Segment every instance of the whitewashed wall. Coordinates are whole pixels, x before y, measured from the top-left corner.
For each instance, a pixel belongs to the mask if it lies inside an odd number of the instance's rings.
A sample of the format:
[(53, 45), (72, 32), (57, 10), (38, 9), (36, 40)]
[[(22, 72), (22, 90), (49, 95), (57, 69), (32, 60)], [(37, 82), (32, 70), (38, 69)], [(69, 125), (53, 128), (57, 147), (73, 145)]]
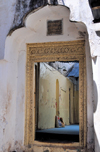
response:
[[(0, 106), (2, 107), (0, 111), (0, 126), (2, 129), (0, 130), (1, 134), (0, 139), (0, 150), (9, 149), (13, 148), (13, 145), (19, 146), (21, 142), (23, 146), (23, 138), (24, 132), (22, 127), (24, 126), (24, 110), (21, 111), (18, 106), (21, 105), (21, 109), (24, 109), (24, 102), (25, 96), (22, 94), (25, 94), (25, 77), (23, 78), (20, 76), (25, 74), (26, 52), (26, 43), (55, 41), (72, 40), (76, 39), (80, 37), (79, 31), (84, 33), (83, 26), (78, 26), (77, 28), (77, 23), (73, 24), (76, 26), (77, 31), (74, 33), (75, 37), (70, 36), (67, 40), (67, 31), (70, 35), (71, 30), (67, 30), (67, 23), (65, 24), (64, 33), (66, 34), (61, 37), (55, 37), (57, 36), (47, 38), (44, 33), (46, 26), (40, 26), (39, 18), (34, 16), (35, 15), (29, 17), (26, 23), (26, 28), (23, 28), (16, 31), (10, 36), (6, 37), (12, 25), (14, 19), (15, 7), (15, 2), (17, 5), (17, 2), (10, 0), (9, 2), (5, 0), (5, 1), (1, 0), (0, 3), (1, 8), (0, 11), (0, 49), (0, 58), (4, 60), (0, 61), (0, 99)], [(87, 46), (87, 64), (90, 68), (92, 60), (92, 67), (88, 73), (88, 83), (89, 85), (88, 90), (88, 94), (90, 89), (92, 90), (92, 77), (91, 73), (93, 68), (93, 75), (94, 85), (97, 90), (98, 91), (94, 91), (94, 100), (91, 95), (88, 99), (88, 102), (90, 106), (91, 112), (88, 108), (88, 117), (87, 121), (88, 125), (88, 132), (87, 137), (88, 147), (90, 150), (93, 146), (93, 120), (91, 114), (93, 115), (93, 101), (96, 108), (94, 112), (94, 120), (95, 124), (94, 125), (96, 137), (96, 147), (95, 151), (98, 152), (100, 151), (99, 147), (100, 143), (100, 136), (98, 136), (100, 133), (100, 125), (98, 122), (100, 122), (99, 110), (100, 112), (99, 99), (100, 86), (99, 81), (99, 61), (100, 55), (99, 50), (100, 42), (100, 38), (96, 35), (95, 31), (100, 29), (100, 25), (98, 24), (93, 25), (92, 21), (93, 19), (91, 11), (89, 7), (88, 0), (62, 0), (64, 1), (59, 0), (59, 4), (64, 5), (70, 8), (70, 20), (79, 22), (83, 22), (87, 29), (89, 40), (90, 49), (91, 57), (88, 50), (88, 43)], [(10, 109), (8, 113), (6, 113), (6, 106), (10, 99)], [(66, 12), (62, 12), (65, 17), (69, 18), (69, 14), (67, 17), (68, 12), (64, 11)], [(20, 130), (21, 128), (21, 133), (18, 134), (19, 130), (19, 125), (22, 124)], [(43, 25), (44, 20), (41, 15), (42, 20), (40, 25)], [(19, 120), (19, 109), (22, 114)], [(48, 8), (50, 16), (53, 12)], [(33, 31), (33, 27), (36, 28), (36, 32)], [(55, 14), (54, 20), (58, 18)], [(30, 22), (31, 17), (35, 19)], [(6, 44), (4, 43), (6, 38)], [(89, 78), (89, 77), (91, 77), (91, 82)], [(8, 90), (6, 89), (8, 84)], [(31, 29), (29, 28), (32, 24)], [(36, 18), (37, 20), (39, 22), (36, 22)], [(21, 89), (24, 91), (19, 91)], [(98, 103), (96, 106), (96, 102)], [(16, 141), (20, 141), (19, 143)], [(11, 93), (11, 98), (10, 96)], [(15, 124), (16, 121), (16, 126)]]
[(0, 0), (0, 59), (3, 59), (4, 58), (5, 42), (6, 38), (8, 34), (11, 29), (16, 29), (17, 27), (21, 27), (23, 24), (23, 17), (24, 17), (26, 13), (31, 12), (29, 11), (35, 9), (39, 7), (47, 4), (46, 0), (24, 0), (26, 1), (20, 0)]
[[(58, 104), (56, 100), (56, 90), (57, 92), (56, 84), (57, 86), (56, 82), (58, 79), (59, 85), (58, 87), (59, 91), (58, 95), (59, 99), (59, 117), (62, 117), (65, 124), (68, 125), (69, 125), (69, 87), (71, 90), (70, 96), (71, 100), (71, 104), (73, 104), (73, 84), (69, 79), (64, 76), (59, 72), (52, 67), (45, 63), (40, 63), (40, 71), (39, 88), (39, 102), (38, 109), (39, 107), (38, 114), (38, 129), (42, 129), (55, 128), (55, 120), (57, 104)], [(70, 110), (73, 111), (73, 109)]]
[(12, 26), (14, 18), (15, 8), (16, 4), (16, 0), (8, 0), (10, 1), (4, 0), (0, 0), (0, 59), (3, 59), (4, 58), (4, 54), (5, 44), (6, 37), (9, 31)]

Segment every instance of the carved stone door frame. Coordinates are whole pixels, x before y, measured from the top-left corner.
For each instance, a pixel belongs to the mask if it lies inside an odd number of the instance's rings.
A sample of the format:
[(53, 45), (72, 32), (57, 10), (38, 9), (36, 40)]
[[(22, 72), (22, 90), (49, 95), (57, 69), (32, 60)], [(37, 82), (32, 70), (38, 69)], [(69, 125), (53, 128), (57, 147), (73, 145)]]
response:
[[(77, 144), (80, 148), (86, 147), (86, 115), (87, 117), (86, 110), (86, 70), (85, 51), (85, 41), (83, 40), (79, 40), (77, 41), (57, 42), (37, 43), (31, 44), (27, 44), (27, 50), (26, 69), (26, 92), (25, 111), (25, 129), (24, 144), (27, 145), (33, 145), (35, 141), (35, 97), (34, 93), (35, 85), (34, 79), (35, 75), (34, 68), (34, 62), (41, 62), (60, 61), (79, 61), (79, 128), (80, 126), (79, 133), (79, 144)], [(70, 144), (73, 146), (74, 145), (75, 147), (75, 145), (76, 144)]]

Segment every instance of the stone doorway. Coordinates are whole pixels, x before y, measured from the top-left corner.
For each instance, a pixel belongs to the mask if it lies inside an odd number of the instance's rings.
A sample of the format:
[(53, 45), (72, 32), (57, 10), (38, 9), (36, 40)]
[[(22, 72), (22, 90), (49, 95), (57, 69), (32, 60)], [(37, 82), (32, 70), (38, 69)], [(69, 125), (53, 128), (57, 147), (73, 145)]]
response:
[(35, 84), (34, 80), (35, 76), (35, 72), (34, 63), (37, 62), (42, 62), (61, 61), (79, 61), (80, 65), (79, 76), (79, 120), (80, 126), (79, 139), (79, 143), (73, 143), (69, 145), (73, 147), (77, 146), (81, 148), (86, 147), (86, 115), (87, 117), (86, 110), (86, 68), (85, 63), (86, 65), (85, 56), (85, 43), (82, 39), (81, 42), (79, 39), (79, 41), (59, 42), (40, 43), (28, 44), (27, 45), (27, 54), (26, 73), (26, 103), (25, 122), (25, 136), (24, 141), (25, 145), (31, 145), (36, 144), (35, 137), (35, 93), (34, 95), (35, 89)]

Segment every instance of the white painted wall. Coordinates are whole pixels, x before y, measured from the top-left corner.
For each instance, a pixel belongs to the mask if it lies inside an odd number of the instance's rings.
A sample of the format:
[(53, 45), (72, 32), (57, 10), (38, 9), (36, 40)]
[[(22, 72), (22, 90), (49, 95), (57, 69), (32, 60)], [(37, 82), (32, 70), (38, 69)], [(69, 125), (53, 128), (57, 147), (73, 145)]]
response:
[[(73, 23), (69, 22), (69, 12), (66, 7), (55, 7), (51, 6), (51, 7), (48, 6), (33, 14), (29, 14), (25, 22), (26, 27), (16, 30), (12, 35), (7, 37), (5, 47), (5, 54), (4, 51), (4, 44), (6, 35), (12, 23), (13, 13), (14, 15), (14, 10), (11, 12), (9, 9), (10, 14), (8, 18), (6, 17), (7, 13), (5, 12), (3, 13), (4, 9), (0, 10), (2, 15), (0, 19), (2, 24), (0, 28), (2, 35), (0, 35), (1, 40), (0, 45), (1, 49), (0, 50), (1, 58), (3, 58), (3, 52), (4, 54), (4, 60), (0, 60), (0, 73), (1, 77), (0, 82), (0, 104), (2, 108), (0, 112), (0, 119), (1, 123), (0, 125), (2, 129), (0, 130), (1, 134), (0, 139), (0, 152), (5, 149), (13, 149), (13, 144), (15, 148), (23, 146), (24, 136), (24, 114), (25, 92), (25, 75), (26, 53), (26, 43), (44, 42), (61, 41), (84, 39), (84, 38), (80, 36), (80, 31), (84, 33), (86, 31), (83, 24)], [(88, 32), (90, 48), (92, 57), (98, 56), (100, 55), (99, 53), (100, 39), (96, 34), (94, 25), (92, 22), (93, 17), (91, 11), (89, 7), (88, 0), (63, 0), (64, 4), (70, 8), (70, 18), (72, 21), (83, 22), (86, 26)], [(64, 34), (60, 36), (46, 36), (46, 23), (47, 19), (62, 19), (63, 17), (64, 23)], [(91, 108), (87, 120), (89, 126), (92, 126), (88, 128), (88, 135), (87, 142), (90, 148), (93, 146), (91, 138), (93, 134), (93, 130), (91, 114), (93, 114)], [(99, 86), (97, 77), (99, 77), (99, 57), (98, 57), (98, 61), (95, 65), (93, 62), (93, 74), (96, 85), (99, 93)], [(8, 82), (11, 89), (10, 93), (11, 91), (12, 96), (11, 98), (7, 97), (7, 86)], [(91, 58), (88, 54), (87, 59), (87, 70), (91, 65)], [(98, 122), (97, 117), (100, 118), (99, 113), (99, 109), (94, 117), (94, 122)], [(10, 99), (10, 110), (6, 114), (6, 105)], [(99, 123), (95, 125), (95, 132), (99, 134)], [(90, 93), (89, 102), (93, 107), (92, 101), (92, 97)], [(96, 147), (96, 152), (100, 152), (98, 143)], [(93, 85), (90, 79), (89, 79), (89, 87)], [(3, 116), (5, 116), (6, 121), (3, 122)], [(97, 136), (97, 140), (100, 141), (100, 136)], [(89, 74), (92, 75), (92, 67)], [(4, 4), (2, 0), (1, 6)], [(7, 18), (9, 20), (6, 25)], [(96, 29), (100, 27), (97, 25)], [(98, 109), (100, 107), (98, 103)], [(3, 133), (3, 129), (6, 131)], [(89, 88), (87, 90), (89, 93)], [(22, 144), (19, 146), (20, 142)], [(13, 9), (15, 8), (11, 7)], [(9, 3), (11, 2), (6, 2)], [(8, 11), (8, 6), (7, 9)], [(96, 73), (95, 71), (96, 68)], [(99, 97), (98, 100), (99, 102)], [(20, 109), (19, 107), (20, 104)], [(88, 48), (87, 51), (88, 52)]]
[(7, 35), (9, 31), (12, 26), (14, 18), (15, 8), (16, 4), (16, 0), (8, 0), (10, 1), (6, 0), (0, 0), (0, 59), (3, 59), (4, 57), (5, 42)]
[[(4, 144), (4, 149), (9, 149), (7, 148), (13, 149), (13, 144), (17, 149), (17, 147), (21, 148), (23, 147), (24, 137), (24, 128), (25, 100), (25, 76), (26, 56), (26, 44), (28, 43), (45, 42), (60, 41), (84, 39), (84, 37), (80, 37), (79, 34), (79, 30), (77, 25), (77, 28), (75, 23), (73, 23), (69, 22), (69, 11), (66, 7), (58, 6), (54, 7), (46, 6), (46, 7), (37, 12), (32, 14), (27, 17), (26, 22), (26, 27), (19, 29), (12, 33), (12, 35), (7, 37), (6, 42), (5, 49), (5, 53), (4, 62), (7, 68), (8, 69), (4, 68), (3, 67), (1, 62), (1, 71), (5, 74), (1, 76), (3, 80), (2, 81), (2, 87), (4, 87), (4, 91), (3, 91), (1, 87), (0, 92), (2, 91), (1, 98), (3, 99), (1, 103), (5, 108), (8, 101), (8, 98), (4, 105), (4, 93), (2, 93), (7, 90), (7, 84), (6, 82), (8, 81), (11, 88), (11, 94), (13, 94), (11, 99), (10, 100), (10, 108), (11, 108), (7, 114), (5, 116), (8, 123), (6, 129), (5, 127), (5, 131), (4, 135), (0, 136), (1, 141), (3, 138), (5, 142), (2, 141), (0, 143), (0, 149)], [(63, 17), (63, 35), (55, 36), (46, 36), (46, 24), (48, 19), (62, 19)], [(3, 113), (1, 117), (3, 117), (4, 113), (4, 110)], [(6, 133), (7, 131), (8, 135)], [(84, 33), (84, 28), (83, 31)]]
[[(69, 125), (69, 87), (71, 91), (70, 96), (70, 102), (73, 103), (73, 84), (68, 78), (64, 76), (59, 72), (52, 67), (45, 63), (40, 63), (40, 70), (39, 87), (39, 103), (38, 108), (39, 106), (38, 115), (38, 129), (42, 129), (55, 128), (55, 120), (57, 104), (56, 97), (56, 82), (58, 79), (59, 85), (59, 95), (58, 93), (59, 99), (59, 117), (62, 117), (65, 124), (65, 125)], [(73, 109), (70, 110), (73, 111)]]

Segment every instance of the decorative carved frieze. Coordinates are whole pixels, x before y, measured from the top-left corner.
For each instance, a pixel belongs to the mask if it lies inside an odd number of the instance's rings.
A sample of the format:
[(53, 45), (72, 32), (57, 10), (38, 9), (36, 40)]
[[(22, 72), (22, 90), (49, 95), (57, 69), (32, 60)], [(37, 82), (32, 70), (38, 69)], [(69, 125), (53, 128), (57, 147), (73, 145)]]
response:
[(59, 43), (57, 42), (56, 44), (54, 41), (53, 45), (50, 45), (50, 43), (39, 43), (38, 45), (38, 42), (36, 47), (36, 44), (32, 45), (34, 44), (30, 45), (29, 51), (30, 55), (34, 56), (39, 55), (37, 56), (41, 55), (45, 55), (43, 54), (47, 55), (51, 55), (62, 54), (73, 54), (71, 53), (76, 54), (82, 55), (85, 53), (83, 52), (84, 42), (84, 41), (81, 41), (82, 42), (83, 42), (83, 43), (81, 43), (80, 42), (80, 40), (78, 44), (76, 41), (72, 43), (75, 43), (73, 44), (69, 43), (71, 42), (63, 42), (63, 44), (59, 42)]

